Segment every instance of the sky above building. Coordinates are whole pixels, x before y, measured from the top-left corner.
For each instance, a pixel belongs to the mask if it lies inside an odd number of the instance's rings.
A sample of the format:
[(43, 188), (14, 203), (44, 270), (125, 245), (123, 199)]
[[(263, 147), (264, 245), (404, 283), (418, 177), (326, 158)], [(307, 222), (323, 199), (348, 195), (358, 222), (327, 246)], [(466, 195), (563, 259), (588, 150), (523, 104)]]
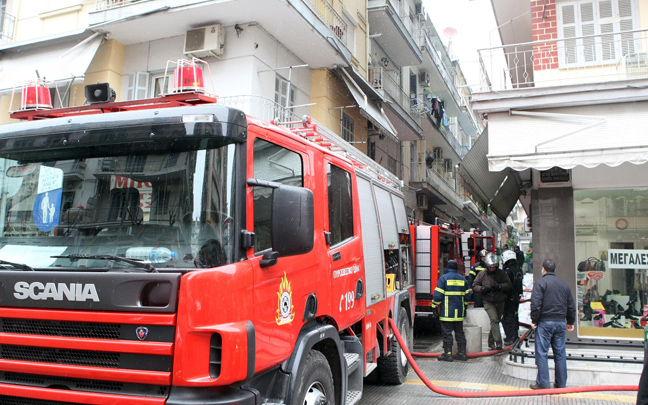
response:
[(422, 0), (425, 11), (429, 16), (437, 31), (455, 59), (457, 59), (470, 87), (475, 89), (480, 83), (480, 75), (478, 50), (499, 46), (501, 43), (490, 0)]

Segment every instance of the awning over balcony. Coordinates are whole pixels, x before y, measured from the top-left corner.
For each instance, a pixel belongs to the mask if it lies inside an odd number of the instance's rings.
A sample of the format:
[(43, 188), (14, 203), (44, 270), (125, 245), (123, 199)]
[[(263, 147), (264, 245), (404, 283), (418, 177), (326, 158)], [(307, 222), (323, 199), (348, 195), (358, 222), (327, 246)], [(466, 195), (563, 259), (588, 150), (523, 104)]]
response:
[(12, 44), (12, 46), (0, 49), (0, 94), (7, 94), (12, 92), (15, 87), (18, 94), (24, 82), (37, 79), (38, 75), (45, 80), (58, 83), (83, 77), (89, 65), (96, 53), (103, 37), (100, 33), (90, 35), (73, 35), (68, 38), (60, 37), (49, 41), (45, 41), (39, 46), (35, 44)]
[(633, 103), (599, 104), (580, 107), (554, 108), (551, 112), (533, 111), (514, 111), (489, 115), (490, 146), (488, 152), (489, 170), (499, 171), (509, 168), (519, 171), (527, 169), (547, 170), (553, 167), (569, 169), (579, 166), (590, 168), (603, 164), (614, 167), (626, 162), (641, 164), (648, 162), (648, 140), (643, 131), (648, 125), (648, 102), (635, 102)]
[(381, 107), (378, 106), (373, 100), (369, 99), (361, 89), (353, 80), (345, 70), (341, 69), (343, 79), (354, 99), (360, 109), (360, 113), (377, 127), (381, 133), (395, 137), (397, 137), (397, 132)]
[(489, 141), (488, 140), (488, 127), (482, 133), (460, 164), (460, 172), (462, 176), (478, 196), (482, 200), (490, 204), (491, 209), (496, 216), (505, 221), (521, 194), (519, 177), (516, 172), (508, 168), (495, 172), (489, 171), (489, 163), (487, 158)]

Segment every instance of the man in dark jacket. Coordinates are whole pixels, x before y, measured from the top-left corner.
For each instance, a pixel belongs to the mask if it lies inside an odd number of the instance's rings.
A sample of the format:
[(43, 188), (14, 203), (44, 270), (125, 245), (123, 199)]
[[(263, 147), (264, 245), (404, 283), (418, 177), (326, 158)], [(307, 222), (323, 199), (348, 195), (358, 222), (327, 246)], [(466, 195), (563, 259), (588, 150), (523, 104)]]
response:
[[(486, 269), (486, 266), (484, 262), (486, 256), (488, 252), (486, 249), (482, 249), (479, 253), (476, 261), (474, 265), (470, 269), (467, 279), (470, 288), (472, 288), (474, 281), (479, 273)], [(480, 293), (473, 292), (472, 296), (475, 308), (479, 308), (483, 307), (483, 303), (482, 298)]]
[(554, 260), (548, 259), (543, 262), (542, 278), (535, 283), (532, 293), (531, 302), (531, 316), (532, 326), (535, 331), (535, 358), (538, 372), (535, 384), (531, 384), (531, 389), (539, 389), (550, 388), (548, 360), (548, 350), (551, 345), (554, 358), (555, 368), (555, 388), (562, 388), (566, 387), (567, 375), (566, 350), (566, 331), (573, 331), (576, 318), (576, 306), (570, 288), (566, 282), (560, 279), (554, 274), (556, 266)]
[(453, 361), (452, 351), (453, 341), (453, 332), (457, 342), (458, 347), (458, 351), (454, 358), (463, 361), (467, 361), (466, 350), (466, 340), (463, 328), (463, 321), (465, 317), (465, 308), (471, 292), (470, 287), (463, 275), (457, 274), (458, 264), (455, 260), (449, 260), (447, 264), (447, 268), (444, 273), (440, 278), (435, 289), (433, 298), (432, 307), (437, 308), (443, 302), (440, 308), (439, 314), (439, 318), (441, 322), (443, 337), (443, 354), (437, 359), (441, 361)]
[(502, 339), (500, 329), (500, 321), (503, 314), (505, 302), (508, 294), (512, 287), (511, 281), (504, 271), (499, 268), (499, 261), (496, 255), (492, 253), (488, 253), (485, 259), (485, 263), (487, 267), (487, 271), (483, 271), (478, 275), (473, 284), (473, 291), (482, 294), (482, 298), (484, 303), (484, 308), (489, 317), (490, 323), (490, 330), (488, 338), (489, 349), (502, 350)]
[(504, 271), (511, 281), (512, 287), (506, 299), (502, 319), (502, 325), (505, 333), (504, 346), (512, 345), (518, 339), (519, 321), (519, 314), (518, 314), (520, 299), (523, 292), (523, 272), (519, 266), (515, 253), (509, 250), (502, 253), (502, 257), (504, 262)]
[(514, 250), (516, 257), (518, 267), (522, 268), (525, 260), (525, 256), (524, 252), (521, 251), (519, 245), (514, 246)]

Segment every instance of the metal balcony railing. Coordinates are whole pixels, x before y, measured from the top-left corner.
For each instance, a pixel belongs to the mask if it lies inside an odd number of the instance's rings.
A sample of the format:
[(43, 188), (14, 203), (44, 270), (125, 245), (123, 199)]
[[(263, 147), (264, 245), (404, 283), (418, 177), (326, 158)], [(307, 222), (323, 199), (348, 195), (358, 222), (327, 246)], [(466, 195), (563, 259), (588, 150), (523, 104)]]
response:
[(99, 11), (100, 10), (104, 10), (118, 7), (138, 2), (151, 1), (149, 0), (95, 0), (95, 10)]
[(420, 118), (423, 111), (415, 96), (408, 95), (402, 88), (398, 80), (391, 74), (383, 68), (369, 68), (369, 81), (373, 88), (380, 94), (384, 96), (386, 94), (390, 96), (398, 105), (408, 112), (412, 119), (415, 120), (420, 126)]
[(417, 38), (419, 35), (420, 27), (420, 23), (419, 14), (412, 14), (410, 10), (405, 1), (398, 1), (390, 0), (391, 7), (396, 11), (396, 13), (402, 22), (406, 29), (413, 38)]
[(0, 10), (0, 40), (9, 40), (9, 41), (13, 39), (14, 28), (15, 24), (15, 16), (8, 13), (3, 10)]
[(340, 41), (345, 45), (347, 45), (347, 30), (348, 28), (346, 23), (342, 18), (326, 0), (304, 0), (304, 3), (308, 5), (333, 32)]
[(275, 120), (277, 119), (282, 122), (293, 121), (300, 121), (301, 117), (294, 112), (294, 108), (287, 108), (277, 103), (270, 99), (261, 96), (251, 95), (239, 95), (237, 96), (230, 96), (218, 97), (218, 104), (221, 105), (239, 109), (251, 116), (267, 121)]
[(478, 50), (480, 66), (480, 83), (478, 91), (493, 91), (533, 87), (544, 87), (615, 81), (643, 78), (648, 77), (648, 30), (644, 29), (551, 40), (523, 43)]

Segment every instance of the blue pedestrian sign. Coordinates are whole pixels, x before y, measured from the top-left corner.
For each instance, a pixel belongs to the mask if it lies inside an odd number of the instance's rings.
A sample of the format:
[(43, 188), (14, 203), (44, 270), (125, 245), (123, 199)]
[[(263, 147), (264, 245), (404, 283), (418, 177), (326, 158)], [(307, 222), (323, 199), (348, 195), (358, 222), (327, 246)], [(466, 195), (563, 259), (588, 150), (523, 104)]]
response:
[(62, 197), (63, 175), (63, 170), (46, 166), (41, 166), (40, 168), (38, 188), (32, 212), (34, 221), (38, 229), (44, 232), (49, 232), (56, 228), (60, 221), (60, 213)]

